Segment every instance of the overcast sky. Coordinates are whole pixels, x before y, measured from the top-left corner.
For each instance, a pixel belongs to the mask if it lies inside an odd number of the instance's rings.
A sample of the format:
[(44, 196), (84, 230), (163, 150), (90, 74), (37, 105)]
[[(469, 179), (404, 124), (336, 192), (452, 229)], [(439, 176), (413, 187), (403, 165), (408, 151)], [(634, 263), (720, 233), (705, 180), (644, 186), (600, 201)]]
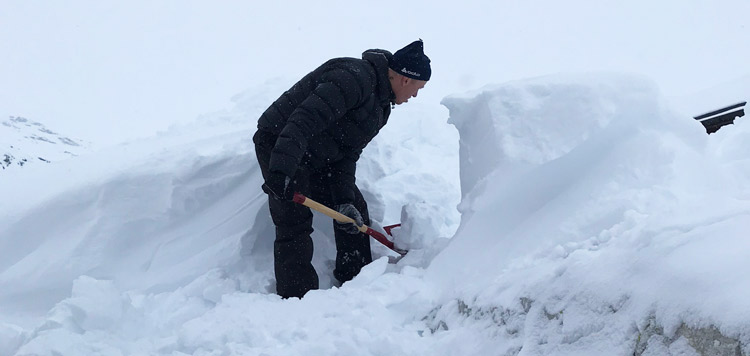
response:
[(750, 2), (745, 0), (721, 1), (676, 0), (584, 1), (475, 1), (360, 1), (287, 2), (140, 0), (124, 2), (80, 1), (58, 2), (0, 1), (0, 114), (26, 116), (60, 132), (102, 144), (149, 135), (174, 123), (194, 120), (199, 114), (229, 108), (231, 96), (271, 79), (291, 82), (332, 56), (358, 56), (367, 48), (376, 47), (395, 50), (420, 37), (425, 40), (425, 52), (433, 59), (433, 77), (419, 100), (437, 105), (442, 97), (488, 84), (566, 71), (614, 70), (641, 73), (654, 79), (668, 97), (688, 94), (750, 73)]

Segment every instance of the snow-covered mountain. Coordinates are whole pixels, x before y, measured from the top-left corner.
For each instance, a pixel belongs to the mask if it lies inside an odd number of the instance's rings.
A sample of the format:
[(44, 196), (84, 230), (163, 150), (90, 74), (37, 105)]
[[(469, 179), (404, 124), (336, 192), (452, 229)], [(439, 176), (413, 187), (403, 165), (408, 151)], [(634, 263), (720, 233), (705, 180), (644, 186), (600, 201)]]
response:
[(47, 163), (55, 162), (86, 153), (90, 150), (90, 145), (83, 141), (62, 135), (50, 130), (41, 123), (22, 117), (11, 116), (0, 124), (0, 166), (4, 169), (17, 169), (29, 164)]
[[(353, 280), (338, 288), (331, 284), (332, 233), (329, 219), (316, 215), (314, 263), (324, 287), (299, 299), (282, 300), (273, 294), (272, 249), (273, 231), (250, 138), (269, 91), (258, 88), (237, 97), (234, 110), (201, 118), (193, 124), (160, 135), (45, 167), (44, 178), (34, 172), (8, 176), (0, 195), (26, 204), (22, 209), (0, 205), (0, 354), (17, 355), (738, 355), (748, 355), (750, 295), (745, 280), (750, 222), (750, 146), (750, 124), (742, 122), (709, 136), (691, 119), (671, 112), (649, 80), (628, 75), (592, 74), (552, 76), (497, 85), (444, 99), (454, 128), (447, 125), (444, 110), (425, 102), (397, 108), (385, 129), (364, 153), (357, 178), (367, 198), (376, 227), (400, 219), (406, 226), (396, 237), (419, 242), (399, 264), (388, 264), (388, 251), (373, 242), (375, 261)], [(18, 188), (49, 184), (28, 201)]]

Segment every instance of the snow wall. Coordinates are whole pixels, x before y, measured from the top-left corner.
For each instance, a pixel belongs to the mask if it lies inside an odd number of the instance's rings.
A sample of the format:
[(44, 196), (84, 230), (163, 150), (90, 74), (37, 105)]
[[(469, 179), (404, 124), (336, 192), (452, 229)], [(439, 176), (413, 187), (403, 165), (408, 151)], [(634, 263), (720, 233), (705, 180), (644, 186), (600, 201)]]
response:
[[(664, 106), (656, 88), (647, 80), (627, 75), (596, 75), (546, 77), (511, 83), (444, 99), (443, 104), (450, 109), (450, 120), (460, 131), (461, 225), (448, 246), (431, 263), (426, 278), (444, 286), (444, 306), (435, 311), (433, 327), (448, 330), (471, 322), (483, 326), (476, 332), (495, 335), (495, 352), (554, 355), (609, 354), (679, 354), (686, 344), (699, 351), (699, 341), (679, 337), (686, 326), (720, 331), (747, 345), (750, 335), (750, 287), (746, 284), (750, 246), (750, 122), (742, 119), (710, 136), (692, 118), (674, 115)], [(665, 334), (646, 349), (648, 331), (658, 327)]]

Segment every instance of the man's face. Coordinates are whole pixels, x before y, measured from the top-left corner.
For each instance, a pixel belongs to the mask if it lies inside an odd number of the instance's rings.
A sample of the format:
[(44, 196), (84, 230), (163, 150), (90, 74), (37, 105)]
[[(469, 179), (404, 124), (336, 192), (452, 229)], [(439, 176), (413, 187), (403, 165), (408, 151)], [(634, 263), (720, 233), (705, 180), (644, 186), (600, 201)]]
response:
[(409, 99), (413, 97), (417, 97), (418, 91), (426, 86), (426, 81), (412, 79), (407, 77), (402, 77), (397, 81), (397, 85), (393, 88), (395, 96), (395, 104), (398, 105), (408, 102)]

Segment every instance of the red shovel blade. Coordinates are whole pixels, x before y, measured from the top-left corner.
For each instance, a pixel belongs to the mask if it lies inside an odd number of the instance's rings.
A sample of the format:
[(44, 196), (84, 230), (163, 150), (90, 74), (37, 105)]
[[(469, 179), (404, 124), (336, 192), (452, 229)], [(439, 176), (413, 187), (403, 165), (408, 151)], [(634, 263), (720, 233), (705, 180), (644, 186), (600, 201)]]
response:
[[(395, 246), (393, 242), (388, 240), (385, 236), (379, 232), (372, 229), (372, 228), (368, 227), (365, 233), (371, 236), (385, 246), (403, 256), (407, 253), (407, 251), (399, 249)], [(390, 229), (387, 231), (390, 235)]]

